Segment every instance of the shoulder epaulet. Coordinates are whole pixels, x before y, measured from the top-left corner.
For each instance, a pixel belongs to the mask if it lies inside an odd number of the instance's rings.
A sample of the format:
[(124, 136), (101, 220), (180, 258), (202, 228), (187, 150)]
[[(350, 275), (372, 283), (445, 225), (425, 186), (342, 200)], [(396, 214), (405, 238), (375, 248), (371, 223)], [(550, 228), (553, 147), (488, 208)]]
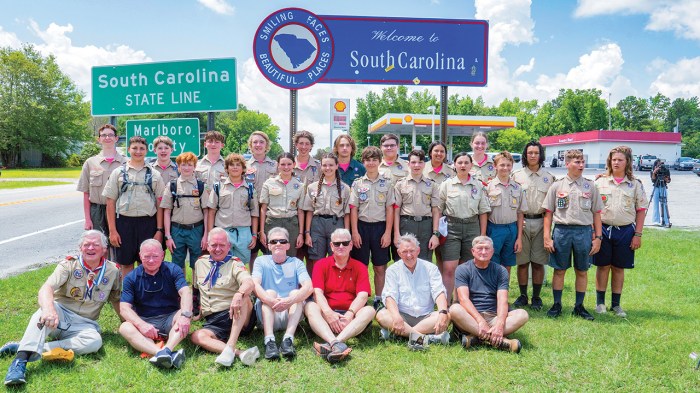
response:
[(66, 256), (65, 260), (67, 261), (71, 261), (79, 259), (78, 258), (74, 256), (70, 255), (68, 256)]

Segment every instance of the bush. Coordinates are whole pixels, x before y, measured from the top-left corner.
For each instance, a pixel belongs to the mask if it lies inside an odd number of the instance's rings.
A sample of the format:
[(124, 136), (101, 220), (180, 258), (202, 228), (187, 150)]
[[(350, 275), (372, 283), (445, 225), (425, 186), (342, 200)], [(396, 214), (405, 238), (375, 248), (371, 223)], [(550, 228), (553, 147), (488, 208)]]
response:
[(89, 158), (96, 155), (101, 151), (101, 147), (98, 143), (94, 142), (88, 142), (83, 145), (79, 157), (79, 164), (76, 166), (82, 166), (83, 163)]
[(68, 157), (68, 158), (66, 162), (67, 166), (70, 167), (81, 167), (83, 163), (80, 156), (74, 153)]

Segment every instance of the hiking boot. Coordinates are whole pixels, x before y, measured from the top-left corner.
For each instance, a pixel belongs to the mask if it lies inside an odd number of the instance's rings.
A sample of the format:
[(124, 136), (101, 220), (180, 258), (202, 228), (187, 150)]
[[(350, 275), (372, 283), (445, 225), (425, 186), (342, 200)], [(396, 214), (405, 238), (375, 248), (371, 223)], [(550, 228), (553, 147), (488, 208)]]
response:
[(483, 345), (484, 342), (479, 337), (469, 334), (471, 335), (462, 335), (461, 341), (462, 345), (465, 349), (467, 349), (478, 346)]
[(247, 366), (252, 366), (257, 360), (260, 356), (260, 352), (257, 346), (254, 346), (244, 351), (240, 352), (239, 356), (243, 364)]
[(332, 352), (332, 348), (330, 344), (328, 343), (322, 343), (314, 342), (313, 346), (315, 351), (316, 355), (321, 357), (327, 360), (327, 358), (328, 354)]
[(172, 356), (171, 358), (172, 353), (170, 349), (164, 348), (156, 353), (155, 355), (149, 359), (149, 362), (159, 368), (168, 369), (172, 367)]
[(10, 355), (14, 355), (18, 352), (19, 346), (19, 342), (17, 342), (11, 341), (6, 343), (1, 347), (0, 348), (0, 357), (2, 357)]
[(533, 297), (532, 300), (530, 307), (532, 310), (539, 311), (543, 308), (543, 303), (541, 298), (539, 297)]
[(593, 321), (594, 317), (586, 310), (582, 304), (575, 306), (572, 312), (572, 315), (577, 316), (589, 321)]
[(269, 340), (265, 345), (265, 359), (272, 360), (276, 360), (280, 358), (280, 353), (278, 348), (274, 340)]
[(185, 354), (184, 349), (181, 349), (171, 354), (171, 363), (173, 368), (180, 369), (185, 360)]
[(607, 312), (607, 308), (606, 308), (605, 304), (597, 304), (595, 309), (596, 313), (600, 314), (604, 314)]
[(375, 299), (373, 303), (373, 307), (375, 310), (377, 312), (384, 308), (385, 308), (385, 306), (382, 301), (381, 299)]
[(427, 349), (428, 345), (425, 335), (417, 333), (410, 333), (409, 338), (408, 346), (410, 350), (417, 351), (423, 351)]
[(561, 303), (554, 303), (550, 309), (547, 313), (547, 316), (551, 318), (556, 318), (560, 316), (562, 312), (562, 307)]
[(297, 355), (296, 354), (296, 353), (292, 338), (288, 337), (284, 338), (282, 342), (280, 347), (280, 351), (281, 355), (287, 358), (292, 358)]
[(626, 318), (627, 316), (626, 312), (618, 305), (618, 306), (613, 307), (612, 310), (615, 314), (617, 316), (622, 318)]
[(352, 348), (348, 347), (345, 343), (338, 341), (331, 343), (332, 351), (328, 354), (326, 358), (329, 363), (334, 364), (339, 362), (343, 360), (352, 352)]
[(519, 340), (517, 339), (511, 339), (503, 338), (503, 339), (499, 346), (498, 345), (498, 349), (503, 350), (508, 352), (519, 353), (521, 349), (521, 344)]
[(448, 331), (445, 331), (439, 335), (431, 334), (426, 335), (427, 340), (428, 344), (438, 344), (447, 345), (449, 344), (450, 336)]
[(66, 350), (57, 347), (49, 351), (42, 353), (42, 360), (47, 361), (57, 361), (72, 362), (74, 358), (74, 352), (72, 349)]
[(513, 307), (518, 308), (522, 308), (528, 305), (528, 299), (527, 295), (523, 294), (522, 294), (514, 301), (513, 306)]
[(22, 385), (26, 383), (26, 360), (14, 359), (10, 365), (8, 371), (4, 380), (4, 385), (9, 386)]

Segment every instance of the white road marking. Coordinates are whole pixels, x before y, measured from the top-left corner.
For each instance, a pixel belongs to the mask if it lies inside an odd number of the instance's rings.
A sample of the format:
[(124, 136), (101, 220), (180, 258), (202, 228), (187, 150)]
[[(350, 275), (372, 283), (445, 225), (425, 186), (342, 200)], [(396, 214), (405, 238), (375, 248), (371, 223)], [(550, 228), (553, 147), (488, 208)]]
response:
[(26, 234), (1, 241), (0, 240), (0, 245), (8, 243), (25, 238), (35, 235), (61, 228), (69, 226), (77, 223), (84, 222), (84, 219), (71, 222), (48, 228)]

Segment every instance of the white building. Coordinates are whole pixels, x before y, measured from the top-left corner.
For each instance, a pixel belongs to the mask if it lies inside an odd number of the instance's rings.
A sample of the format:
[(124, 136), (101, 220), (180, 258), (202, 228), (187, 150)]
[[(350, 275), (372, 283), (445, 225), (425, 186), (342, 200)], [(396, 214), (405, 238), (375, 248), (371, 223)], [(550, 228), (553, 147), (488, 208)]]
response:
[(646, 154), (651, 154), (665, 160), (667, 164), (672, 164), (681, 154), (681, 133), (665, 132), (600, 130), (588, 131), (540, 138), (540, 142), (545, 148), (546, 164), (550, 166), (554, 157), (558, 158), (559, 166), (563, 165), (564, 154), (567, 150), (574, 149), (582, 150), (585, 158), (587, 168), (605, 168), (607, 157), (611, 149), (617, 146), (624, 145), (632, 149), (633, 155), (638, 156)]

